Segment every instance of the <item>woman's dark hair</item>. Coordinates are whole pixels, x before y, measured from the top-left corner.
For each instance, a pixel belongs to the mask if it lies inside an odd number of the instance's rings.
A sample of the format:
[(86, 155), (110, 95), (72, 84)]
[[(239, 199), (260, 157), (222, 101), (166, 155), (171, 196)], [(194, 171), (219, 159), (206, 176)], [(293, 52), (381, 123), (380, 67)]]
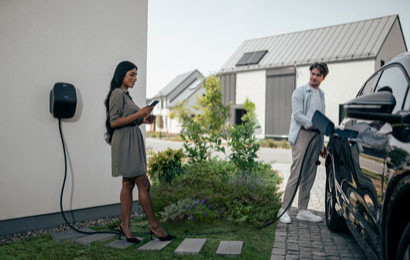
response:
[(322, 63), (316, 62), (310, 66), (309, 70), (311, 71), (315, 68), (317, 68), (320, 72), (322, 76), (323, 74), (323, 78), (324, 78), (328, 75), (329, 71), (326, 63)]
[(136, 65), (131, 62), (127, 61), (121, 61), (117, 66), (114, 73), (112, 80), (111, 79), (110, 89), (104, 103), (106, 107), (106, 127), (107, 131), (105, 135), (105, 139), (108, 144), (111, 144), (112, 137), (114, 130), (111, 126), (109, 116), (109, 102), (111, 94), (114, 89), (119, 88), (122, 86), (123, 80), (127, 72), (135, 68), (138, 69)]

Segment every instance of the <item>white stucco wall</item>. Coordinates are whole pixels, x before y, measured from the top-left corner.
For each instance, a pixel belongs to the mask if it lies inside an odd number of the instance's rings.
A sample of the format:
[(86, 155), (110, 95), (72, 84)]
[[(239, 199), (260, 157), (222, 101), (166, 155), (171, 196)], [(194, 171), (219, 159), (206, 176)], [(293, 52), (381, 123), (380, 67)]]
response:
[(261, 128), (257, 130), (256, 135), (259, 138), (263, 138), (265, 130), (265, 108), (266, 104), (265, 100), (266, 90), (266, 70), (261, 70), (259, 71), (243, 72), (237, 73), (236, 78), (236, 97), (235, 104), (243, 104), (246, 99), (247, 98), (254, 103), (256, 107), (255, 112), (257, 115), (257, 119), (259, 124)]
[[(371, 75), (375, 70), (375, 60), (368, 60), (366, 61), (358, 61), (335, 63), (328, 64), (329, 73), (325, 80), (321, 83), (320, 88), (325, 92), (326, 114), (337, 126), (339, 115), (339, 104), (342, 104), (354, 98), (364, 83)], [(309, 82), (310, 75), (309, 66), (303, 66), (301, 67), (297, 67), (296, 78), (296, 85), (297, 87), (305, 84)]]
[(123, 60), (134, 61), (138, 67), (138, 80), (134, 88), (130, 92), (135, 102), (140, 106), (145, 105), (147, 44), (147, 0), (121, 0), (117, 1), (101, 0), (39, 0), (35, 1), (25, 0), (0, 0), (0, 84), (1, 88), (0, 103), (1, 116), (0, 125), (1, 132), (0, 139), (0, 220), (58, 212), (60, 191), (63, 180), (64, 166), (63, 152), (58, 131), (58, 121), (49, 114), (49, 93), (55, 82), (68, 82), (75, 85), (81, 99), (76, 120), (66, 120), (62, 124), (69, 157), (69, 168), (64, 203), (65, 210), (76, 209), (118, 203), (121, 179), (111, 177), (110, 146), (104, 142), (105, 122), (105, 108), (103, 103), (116, 65)]

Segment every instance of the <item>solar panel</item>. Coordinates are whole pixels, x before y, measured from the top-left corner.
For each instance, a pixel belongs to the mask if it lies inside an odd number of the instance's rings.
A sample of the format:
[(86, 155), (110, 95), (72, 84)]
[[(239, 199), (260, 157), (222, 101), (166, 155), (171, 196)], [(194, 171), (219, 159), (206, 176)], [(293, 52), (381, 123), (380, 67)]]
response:
[(237, 62), (236, 66), (240, 66), (247, 65), (247, 63), (249, 59), (253, 54), (253, 52), (249, 52), (251, 53), (244, 53), (240, 60)]
[(262, 50), (264, 51), (258, 51), (253, 53), (253, 55), (249, 58), (248, 63), (249, 64), (258, 64), (267, 52), (267, 50)]
[(261, 61), (264, 56), (268, 51), (266, 50), (261, 50), (263, 51), (258, 51), (254, 52), (244, 53), (240, 60), (237, 62), (236, 66), (241, 66), (248, 65), (257, 64)]

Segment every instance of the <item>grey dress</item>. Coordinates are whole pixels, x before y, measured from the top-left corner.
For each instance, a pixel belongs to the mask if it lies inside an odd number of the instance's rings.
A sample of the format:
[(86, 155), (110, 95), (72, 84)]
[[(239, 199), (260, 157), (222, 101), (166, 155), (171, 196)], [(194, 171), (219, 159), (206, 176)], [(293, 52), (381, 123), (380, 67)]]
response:
[[(130, 178), (146, 174), (147, 168), (145, 148), (143, 136), (139, 127), (143, 120), (142, 118), (122, 127), (115, 128), (112, 138), (111, 147), (112, 171), (112, 176), (116, 177), (120, 176)], [(111, 94), (109, 102), (109, 117), (111, 123), (121, 117), (125, 117), (133, 114), (139, 111), (140, 108), (134, 103), (122, 88), (114, 89)]]

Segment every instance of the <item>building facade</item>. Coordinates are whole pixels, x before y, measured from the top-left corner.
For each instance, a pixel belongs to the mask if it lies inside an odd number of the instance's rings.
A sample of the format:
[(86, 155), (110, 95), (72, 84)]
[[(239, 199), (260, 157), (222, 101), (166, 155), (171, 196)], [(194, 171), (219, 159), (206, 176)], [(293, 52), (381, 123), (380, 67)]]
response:
[[(62, 121), (62, 129), (65, 139), (68, 158), (68, 171), (63, 203), (64, 210), (71, 211), (86, 212), (90, 209), (88, 217), (99, 217), (103, 208), (117, 205), (119, 210), (119, 194), (121, 187), (121, 178), (111, 178), (111, 148), (104, 140), (106, 115), (104, 103), (116, 65), (123, 60), (133, 61), (138, 67), (138, 81), (130, 93), (137, 104), (142, 107), (146, 101), (147, 20), (148, 0), (124, 0), (114, 1), (104, 0), (74, 1), (56, 0), (39, 0), (37, 1), (0, 1), (0, 57), (0, 81), (2, 88), (0, 99), (0, 108), (3, 112), (0, 121), (0, 170), (2, 177), (0, 183), (0, 235), (63, 224), (60, 212), (59, 202), (64, 173), (64, 159), (57, 120), (49, 113), (49, 99), (50, 91), (56, 82), (68, 82), (76, 87), (78, 100), (76, 113), (74, 118)], [(82, 219), (76, 214), (69, 214), (70, 218), (75, 216), (77, 221)]]
[(271, 137), (287, 138), (291, 114), (291, 96), (294, 89), (309, 82), (309, 66), (316, 61), (328, 63), (330, 73), (320, 87), (325, 92), (326, 104), (326, 115), (337, 124), (339, 117), (339, 105), (353, 98), (367, 78), (375, 71), (397, 55), (407, 50), (398, 15), (393, 15), (373, 19), (303, 31), (244, 41), (226, 62), (221, 69), (222, 77), (222, 87), (225, 105), (230, 102), (233, 104), (232, 117), (237, 113), (241, 113), (241, 106), (247, 97), (256, 104), (256, 113), (261, 129), (257, 134), (258, 138)]
[(197, 70), (192, 71), (186, 72), (178, 75), (157, 93), (151, 100), (158, 100), (160, 101), (153, 111), (153, 114), (157, 116), (157, 119), (154, 125), (147, 126), (147, 131), (157, 131), (178, 134), (181, 130), (180, 124), (177, 118), (171, 118), (171, 112), (174, 107), (184, 102), (186, 108), (189, 108), (194, 114), (195, 110), (191, 107), (196, 104), (196, 99), (197, 95), (202, 95), (205, 93), (202, 87), (203, 75)]

